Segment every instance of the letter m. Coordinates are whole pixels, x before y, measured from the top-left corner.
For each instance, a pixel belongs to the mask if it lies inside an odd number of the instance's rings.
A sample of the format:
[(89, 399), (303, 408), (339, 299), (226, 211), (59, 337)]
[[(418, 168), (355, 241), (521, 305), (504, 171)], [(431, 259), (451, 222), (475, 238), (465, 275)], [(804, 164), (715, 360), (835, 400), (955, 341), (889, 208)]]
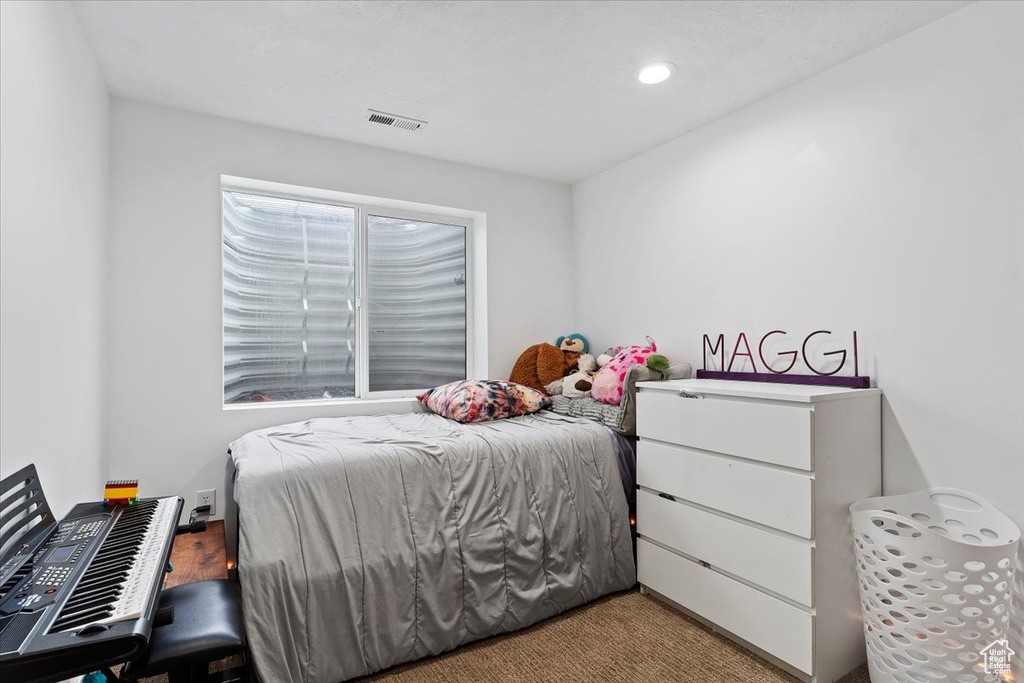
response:
[[(703, 370), (710, 370), (712, 369), (725, 370), (725, 365), (724, 361), (725, 357), (724, 334), (719, 334), (716, 342), (713, 346), (708, 335), (704, 333), (703, 338)], [(707, 358), (709, 350), (713, 359), (715, 354), (719, 354), (719, 362), (717, 368), (709, 368)]]

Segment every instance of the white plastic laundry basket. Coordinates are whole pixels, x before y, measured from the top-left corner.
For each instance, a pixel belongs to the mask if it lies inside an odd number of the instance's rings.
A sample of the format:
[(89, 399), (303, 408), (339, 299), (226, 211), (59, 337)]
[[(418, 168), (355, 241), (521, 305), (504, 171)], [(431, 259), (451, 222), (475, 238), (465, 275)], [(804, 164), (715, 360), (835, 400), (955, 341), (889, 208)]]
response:
[(1020, 529), (1002, 513), (977, 496), (957, 489), (935, 488), (903, 495), (863, 499), (851, 506), (863, 618), (872, 683), (995, 683), (1000, 677), (985, 672), (986, 649), (1007, 637), (1015, 554), (1020, 540)]

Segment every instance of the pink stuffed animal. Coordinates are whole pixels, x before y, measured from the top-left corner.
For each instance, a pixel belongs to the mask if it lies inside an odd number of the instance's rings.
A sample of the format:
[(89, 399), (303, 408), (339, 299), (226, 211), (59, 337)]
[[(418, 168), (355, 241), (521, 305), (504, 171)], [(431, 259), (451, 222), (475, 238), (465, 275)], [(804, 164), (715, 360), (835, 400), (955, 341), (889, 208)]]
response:
[(623, 387), (627, 372), (634, 365), (645, 363), (647, 358), (658, 350), (652, 337), (647, 336), (648, 347), (632, 346), (621, 348), (611, 361), (604, 365), (594, 376), (591, 394), (594, 399), (607, 404), (618, 405), (621, 401), (623, 393)]

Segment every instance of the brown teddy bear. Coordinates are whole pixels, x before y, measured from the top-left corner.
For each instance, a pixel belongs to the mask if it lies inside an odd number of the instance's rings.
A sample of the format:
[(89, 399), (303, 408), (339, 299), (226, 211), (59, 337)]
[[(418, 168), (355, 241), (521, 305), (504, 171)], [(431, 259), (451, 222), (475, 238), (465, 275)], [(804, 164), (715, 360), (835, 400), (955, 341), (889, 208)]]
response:
[(509, 381), (527, 386), (543, 392), (545, 386), (570, 374), (577, 366), (581, 353), (570, 351), (564, 351), (549, 343), (540, 343), (527, 348), (520, 356), (513, 368)]

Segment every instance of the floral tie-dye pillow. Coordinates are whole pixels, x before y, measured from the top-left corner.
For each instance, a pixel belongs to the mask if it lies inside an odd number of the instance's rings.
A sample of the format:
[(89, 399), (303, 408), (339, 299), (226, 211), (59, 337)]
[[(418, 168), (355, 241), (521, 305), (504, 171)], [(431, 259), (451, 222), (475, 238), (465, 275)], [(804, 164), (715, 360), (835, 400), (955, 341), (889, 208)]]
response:
[(461, 380), (434, 388), (417, 397), (418, 401), (431, 412), (463, 423), (493, 420), (529, 414), (550, 406), (551, 400), (548, 396), (531, 388), (510, 382), (497, 380)]

